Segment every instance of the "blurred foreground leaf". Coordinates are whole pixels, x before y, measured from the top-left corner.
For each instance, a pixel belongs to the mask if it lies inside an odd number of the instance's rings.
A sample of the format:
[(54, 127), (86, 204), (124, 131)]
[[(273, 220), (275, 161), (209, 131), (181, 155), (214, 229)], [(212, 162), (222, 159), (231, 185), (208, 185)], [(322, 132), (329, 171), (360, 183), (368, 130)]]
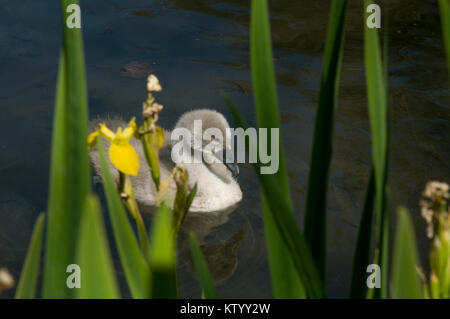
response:
[(366, 282), (367, 272), (366, 273), (367, 267), (370, 263), (370, 254), (372, 247), (371, 245), (373, 225), (373, 219), (375, 192), (375, 182), (372, 168), (365, 199), (363, 210), (359, 227), (358, 236), (353, 259), (353, 265), (350, 298), (356, 298), (361, 299), (366, 297), (367, 293), (367, 286)]
[[(381, 288), (375, 291), (375, 297), (387, 298), (388, 275), (389, 239), (389, 216), (386, 207), (387, 200), (386, 195), (387, 164), (388, 146), (387, 100), (387, 85), (386, 81), (387, 75), (383, 71), (379, 41), (377, 28), (369, 28), (366, 24), (366, 19), (369, 13), (366, 12), (364, 23), (364, 47), (366, 76), (369, 114), (372, 142), (372, 153), (375, 184), (375, 194), (374, 209), (376, 218), (377, 232), (377, 247), (378, 253), (375, 263), (380, 265), (381, 269)], [(373, 3), (369, 0), (365, 0), (365, 8)]]
[(66, 267), (74, 262), (76, 253), (76, 244), (78, 233), (81, 213), (91, 186), (88, 156), (86, 145), (88, 108), (85, 69), (81, 29), (76, 28), (70, 29), (66, 27), (66, 20), (69, 14), (65, 11), (69, 4), (77, 4), (79, 1), (69, 0), (62, 0), (61, 5), (63, 24), (63, 47), (61, 52), (58, 79), (54, 117), (50, 177), (50, 185), (48, 207), (45, 258), (44, 269), (43, 298), (67, 298), (74, 297), (74, 290), (66, 287)]
[(447, 59), (447, 66), (449, 74), (450, 74), (450, 0), (439, 0), (440, 12), (442, 28), (443, 39), (445, 48), (446, 49)]
[(398, 217), (393, 258), (391, 285), (391, 298), (412, 299), (418, 299), (423, 298), (423, 296), (420, 279), (417, 271), (419, 266), (418, 255), (416, 247), (416, 241), (414, 229), (409, 213), (405, 208), (400, 208), (398, 212)]
[(172, 227), (172, 219), (169, 211), (163, 203), (158, 210), (156, 214), (153, 227), (151, 233), (151, 238), (150, 263), (152, 271), (152, 285), (151, 294), (152, 298), (178, 298), (176, 275), (176, 247)]
[(195, 235), (192, 231), (190, 234), (190, 243), (191, 251), (196, 273), (201, 285), (204, 297), (207, 299), (217, 299), (217, 293), (208, 268), (207, 264), (199, 246)]
[(101, 215), (101, 211), (99, 201), (95, 196), (91, 195), (88, 199), (82, 216), (78, 246), (77, 264), (81, 267), (81, 286), (77, 291), (77, 297), (85, 299), (115, 299), (120, 297), (118, 287), (115, 276), (115, 271), (112, 262), (105, 231)]
[(117, 248), (119, 252), (120, 257), (130, 291), (134, 298), (150, 298), (150, 272), (148, 264), (140, 250), (138, 243), (134, 234), (118, 193), (117, 189), (109, 168), (107, 159), (101, 139), (99, 137), (97, 145), (99, 153), (103, 180), (103, 185), (108, 206), (108, 210), (112, 225)]
[[(267, 141), (271, 141), (271, 128), (280, 128), (277, 97), (271, 45), (269, 20), (266, 0), (253, 0), (251, 7), (250, 46), (252, 79), (258, 127), (268, 128)], [(273, 294), (275, 298), (304, 298), (303, 285), (295, 269), (290, 254), (282, 252), (288, 251), (287, 247), (281, 237), (280, 230), (276, 225), (273, 216), (274, 212), (269, 205), (263, 205), (263, 211), (266, 242), (271, 273)], [(282, 189), (282, 199), (290, 209), (288, 213), (292, 213), (289, 186), (284, 161), (284, 156), (280, 135), (279, 146), (279, 169), (276, 176), (276, 186)], [(267, 189), (261, 196), (266, 198)], [(275, 152), (269, 149), (268, 151)]]
[(330, 163), (332, 155), (332, 146), (334, 119), (334, 114), (338, 101), (338, 94), (342, 54), (342, 50), (344, 42), (344, 31), (347, 1), (345, 0), (332, 0), (322, 71), (320, 91), (315, 123), (313, 146), (311, 155), (305, 215), (304, 234), (312, 253), (322, 279), (325, 279), (326, 259), (326, 212), (328, 180), (328, 175)]
[(22, 270), (19, 282), (17, 288), (15, 296), (16, 299), (30, 299), (35, 298), (37, 281), (39, 273), (39, 268), (41, 259), (43, 235), (44, 228), (45, 214), (41, 213), (38, 217), (35, 224), (28, 249), (25, 261)]

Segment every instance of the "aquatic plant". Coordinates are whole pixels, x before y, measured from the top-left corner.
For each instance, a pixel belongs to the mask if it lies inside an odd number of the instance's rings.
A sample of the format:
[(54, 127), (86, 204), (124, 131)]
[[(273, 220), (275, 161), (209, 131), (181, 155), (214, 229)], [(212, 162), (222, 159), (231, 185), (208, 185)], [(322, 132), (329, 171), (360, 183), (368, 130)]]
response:
[[(354, 260), (354, 275), (352, 279), (351, 296), (362, 298), (366, 292), (366, 285), (363, 274), (370, 258), (367, 253), (371, 248), (371, 238), (373, 219), (372, 215), (375, 215), (376, 241), (374, 259), (373, 263), (379, 265), (381, 270), (381, 279), (380, 288), (370, 289), (368, 297), (388, 298), (388, 267), (389, 246), (389, 215), (387, 209), (387, 199), (386, 184), (388, 164), (388, 119), (387, 96), (387, 41), (385, 41), (384, 68), (383, 66), (377, 28), (369, 28), (365, 23), (368, 16), (367, 12), (364, 20), (364, 52), (369, 116), (372, 141), (372, 163), (373, 167), (367, 187), (368, 191), (361, 220), (360, 229)], [(371, 5), (373, 1), (365, 0), (365, 7)]]
[(398, 213), (399, 218), (397, 227), (392, 270), (391, 289), (391, 294), (392, 298), (429, 298), (436, 299), (443, 298), (448, 299), (450, 296), (450, 208), (448, 204), (449, 198), (449, 185), (445, 183), (430, 180), (427, 184), (420, 200), (421, 214), (426, 222), (427, 228), (427, 236), (430, 240), (430, 248), (429, 257), (430, 273), (427, 277), (420, 265), (416, 245), (416, 241), (410, 215), (406, 208), (400, 208)]
[(135, 122), (135, 118), (133, 118), (125, 129), (121, 127), (118, 128), (116, 133), (113, 133), (105, 124), (101, 124), (99, 129), (89, 134), (88, 139), (88, 145), (90, 149), (96, 145), (97, 137), (100, 136), (108, 140), (111, 144), (109, 151), (109, 158), (116, 168), (123, 174), (125, 174), (137, 176), (139, 168), (139, 159), (137, 154), (133, 147), (129, 144), (129, 140), (136, 134), (137, 126)]
[(440, 14), (441, 18), (442, 30), (442, 35), (446, 52), (447, 56), (447, 62), (448, 72), (450, 75), (450, 0), (439, 0)]
[(429, 256), (430, 267), (429, 294), (430, 298), (450, 298), (450, 207), (448, 203), (450, 197), (449, 186), (448, 184), (435, 181), (432, 181), (427, 184), (423, 194), (423, 198), (420, 202), (422, 215), (427, 223), (427, 234), (430, 240), (431, 246)]
[[(127, 143), (132, 136), (138, 136), (142, 141), (155, 183), (159, 187), (157, 150), (163, 143), (162, 129), (155, 125), (161, 106), (154, 102), (151, 92), (160, 91), (161, 87), (155, 76), (149, 77), (147, 85), (148, 97), (143, 109), (144, 123), (138, 127), (133, 118), (127, 127), (114, 133), (104, 125), (88, 136), (87, 127), (88, 110), (81, 30), (76, 28), (64, 28), (56, 95), (52, 150), (49, 204), (48, 211), (45, 218), (47, 225), (42, 298), (115, 298), (120, 297), (105, 233), (98, 199), (90, 190), (90, 174), (87, 149), (95, 145), (99, 149), (104, 189), (114, 236), (130, 292), (134, 298), (177, 297), (175, 266), (175, 239), (173, 225), (179, 226), (195, 194), (195, 188), (189, 191), (186, 177), (178, 178), (177, 203), (174, 207), (176, 214), (162, 203), (156, 214), (150, 240), (137, 205), (134, 199), (129, 175), (136, 175), (139, 165), (135, 150)], [(36, 296), (36, 288), (43, 240), (44, 214), (37, 219), (16, 294), (16, 298), (32, 298)], [(84, 269), (81, 274), (82, 289), (69, 289), (66, 268), (75, 263)], [(111, 161), (120, 173), (119, 184), (115, 183), (110, 170), (101, 137), (111, 142), (108, 154)], [(124, 205), (136, 221), (140, 246), (128, 219)], [(67, 19), (68, 14), (65, 9), (69, 4), (77, 4), (77, 1), (61, 0), (63, 22)]]
[[(325, 283), (326, 201), (327, 179), (332, 149), (333, 118), (338, 98), (338, 88), (346, 5), (346, 0), (332, 1), (325, 51), (311, 158), (304, 230), (302, 235), (292, 216), (292, 208), (284, 166), (283, 153), (280, 151), (280, 170), (275, 177), (259, 175), (262, 188), (264, 222), (274, 298), (325, 297)], [(367, 11), (364, 20), (364, 49), (369, 115), (372, 139), (372, 153), (373, 167), (370, 173), (355, 251), (350, 298), (367, 298), (410, 297), (427, 296), (421, 289), (417, 289), (418, 276), (414, 234), (408, 214), (403, 208), (399, 212), (396, 241), (391, 280), (389, 281), (389, 233), (390, 217), (387, 208), (387, 180), (389, 141), (387, 94), (387, 32), (385, 33), (384, 50), (380, 49), (377, 28), (370, 28), (366, 25)], [(268, 14), (266, 1), (252, 0), (251, 44), (250, 49), (255, 108), (258, 126), (280, 127), (271, 49)], [(369, 289), (367, 285), (367, 268), (373, 259), (373, 265), (378, 265), (381, 272), (379, 285)], [(248, 126), (229, 97), (224, 94), (224, 98), (238, 124), (244, 128)], [(366, 0), (364, 7), (371, 5), (372, 1)], [(377, 239), (372, 243), (373, 229)], [(392, 292), (389, 296), (389, 284)]]

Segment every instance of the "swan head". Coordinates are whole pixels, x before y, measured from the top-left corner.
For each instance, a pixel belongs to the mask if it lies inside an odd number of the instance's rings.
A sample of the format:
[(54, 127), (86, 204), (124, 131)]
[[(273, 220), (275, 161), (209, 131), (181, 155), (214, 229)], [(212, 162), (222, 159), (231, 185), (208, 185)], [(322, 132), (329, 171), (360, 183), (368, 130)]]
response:
[[(174, 132), (180, 132), (184, 131), (183, 139), (184, 146), (191, 152), (192, 150), (194, 155), (189, 158), (196, 161), (196, 163), (202, 163), (214, 174), (226, 182), (237, 177), (239, 170), (234, 160), (234, 155), (229, 124), (223, 115), (217, 111), (206, 109), (200, 109), (187, 112), (181, 116), (174, 129)], [(172, 146), (176, 143), (180, 143), (179, 134), (175, 134), (175, 139), (172, 135)]]

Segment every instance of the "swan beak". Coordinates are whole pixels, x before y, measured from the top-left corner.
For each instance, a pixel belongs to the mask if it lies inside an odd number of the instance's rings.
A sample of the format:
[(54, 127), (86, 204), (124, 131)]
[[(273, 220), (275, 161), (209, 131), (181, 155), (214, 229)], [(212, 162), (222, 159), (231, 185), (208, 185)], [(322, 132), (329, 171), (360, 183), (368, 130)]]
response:
[(236, 179), (238, 177), (239, 173), (239, 168), (237, 164), (235, 163), (227, 163), (225, 162), (226, 167), (230, 170), (234, 179)]
[(227, 161), (226, 152), (223, 152), (223, 164), (229, 169), (232, 174), (233, 178), (235, 179), (238, 177), (239, 173), (239, 169), (238, 165), (234, 162)]

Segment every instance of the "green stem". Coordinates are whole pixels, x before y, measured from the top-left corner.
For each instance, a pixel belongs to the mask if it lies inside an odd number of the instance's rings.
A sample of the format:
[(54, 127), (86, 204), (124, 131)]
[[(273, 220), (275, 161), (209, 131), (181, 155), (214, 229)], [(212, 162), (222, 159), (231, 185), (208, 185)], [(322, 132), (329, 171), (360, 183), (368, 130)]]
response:
[(148, 260), (149, 246), (149, 242), (147, 232), (135, 198), (134, 193), (131, 182), (129, 177), (121, 172), (119, 172), (119, 193), (121, 197), (124, 204), (132, 216), (136, 223), (138, 234), (139, 241), (141, 250), (146, 259)]
[(143, 128), (145, 133), (140, 136), (144, 151), (146, 159), (151, 171), (152, 178), (158, 190), (160, 185), (160, 176), (158, 155), (157, 138), (158, 138), (155, 132), (149, 129), (151, 126), (151, 119), (148, 118), (144, 120)]

